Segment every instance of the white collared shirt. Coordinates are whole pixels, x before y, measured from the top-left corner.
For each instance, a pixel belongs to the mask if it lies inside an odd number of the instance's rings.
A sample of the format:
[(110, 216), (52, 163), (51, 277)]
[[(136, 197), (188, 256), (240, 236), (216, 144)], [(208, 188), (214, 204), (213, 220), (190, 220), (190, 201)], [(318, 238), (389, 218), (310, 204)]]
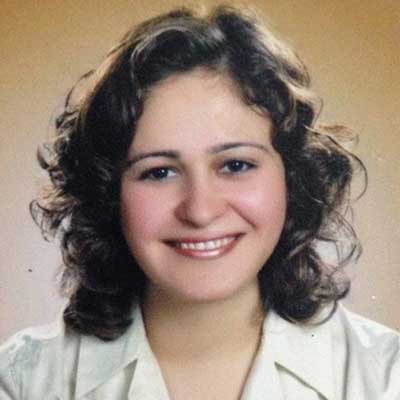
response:
[[(332, 318), (320, 325), (306, 326), (289, 323), (270, 311), (264, 322), (262, 341), (244, 389), (242, 400), (322, 400), (400, 400), (400, 338), (399, 334), (383, 326), (353, 314), (340, 306)], [(45, 327), (28, 329), (17, 334), (0, 347), (0, 400), (169, 400), (167, 389), (158, 364), (147, 340), (140, 310), (138, 306), (134, 312), (132, 324), (126, 333), (114, 342), (104, 342), (92, 336), (81, 336), (66, 329), (62, 322)]]

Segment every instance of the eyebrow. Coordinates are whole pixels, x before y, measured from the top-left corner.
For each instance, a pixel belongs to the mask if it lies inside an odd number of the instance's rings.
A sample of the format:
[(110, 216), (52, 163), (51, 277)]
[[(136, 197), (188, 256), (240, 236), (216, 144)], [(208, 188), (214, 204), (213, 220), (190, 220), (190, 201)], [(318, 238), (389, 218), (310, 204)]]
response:
[[(242, 147), (250, 147), (259, 149), (267, 153), (271, 152), (267, 147), (261, 144), (253, 142), (229, 142), (215, 145), (209, 148), (207, 152), (211, 154), (215, 154), (235, 148)], [(129, 167), (138, 162), (144, 159), (151, 158), (161, 157), (175, 159), (180, 159), (180, 152), (173, 150), (164, 150), (162, 151), (146, 152), (137, 154), (127, 161), (127, 166)]]

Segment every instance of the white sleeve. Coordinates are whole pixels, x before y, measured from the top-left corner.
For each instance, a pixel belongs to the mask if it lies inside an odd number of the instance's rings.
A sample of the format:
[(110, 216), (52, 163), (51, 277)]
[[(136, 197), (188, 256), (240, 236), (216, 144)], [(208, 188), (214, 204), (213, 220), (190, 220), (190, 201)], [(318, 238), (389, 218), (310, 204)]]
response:
[(14, 370), (15, 362), (13, 359), (11, 352), (13, 345), (11, 341), (1, 346), (0, 347), (0, 400), (19, 400), (20, 398), (19, 394), (20, 390)]
[(383, 399), (386, 400), (400, 400), (400, 338), (398, 338), (391, 343), (391, 348), (387, 350), (386, 358), (386, 362), (382, 365), (383, 385), (384, 386), (383, 390), (384, 394)]

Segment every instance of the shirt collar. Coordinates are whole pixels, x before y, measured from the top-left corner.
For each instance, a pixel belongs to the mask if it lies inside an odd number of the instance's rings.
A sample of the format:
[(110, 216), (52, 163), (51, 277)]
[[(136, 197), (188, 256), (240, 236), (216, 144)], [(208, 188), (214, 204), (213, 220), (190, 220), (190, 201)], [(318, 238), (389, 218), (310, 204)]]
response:
[[(334, 385), (332, 345), (332, 338), (328, 323), (316, 325), (303, 325), (291, 323), (283, 319), (271, 310), (264, 321), (262, 345), (259, 352), (267, 351), (264, 358), (260, 353), (261, 359), (268, 360), (272, 358), (275, 364), (284, 368), (321, 394), (328, 400), (334, 399)], [(137, 361), (143, 348), (148, 346), (140, 305), (136, 306), (133, 315), (133, 321), (125, 334), (115, 341), (105, 342), (93, 336), (82, 336), (81, 341), (78, 365), (75, 398), (79, 398), (103, 384), (111, 377), (131, 363)]]
[[(332, 335), (329, 327), (330, 323), (312, 324), (307, 325), (291, 323), (278, 316), (275, 312), (270, 312), (267, 317), (264, 323), (264, 327), (263, 340), (276, 365), (278, 365), (289, 371), (309, 386), (313, 388), (327, 399), (330, 400), (334, 399), (334, 387), (332, 341)], [(317, 318), (321, 320), (326, 314), (327, 310), (323, 310)]]
[(140, 306), (136, 306), (133, 313), (133, 321), (127, 331), (119, 338), (113, 341), (105, 342), (93, 336), (82, 336), (80, 346), (80, 350), (78, 363), (75, 396), (78, 399), (107, 381), (111, 377), (131, 363), (138, 359), (140, 348), (144, 342), (147, 342)]

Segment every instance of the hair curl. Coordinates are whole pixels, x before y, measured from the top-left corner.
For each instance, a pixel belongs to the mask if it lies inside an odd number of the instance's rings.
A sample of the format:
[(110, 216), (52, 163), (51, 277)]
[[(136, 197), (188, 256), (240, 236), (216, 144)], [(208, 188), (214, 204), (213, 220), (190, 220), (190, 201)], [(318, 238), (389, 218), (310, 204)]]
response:
[[(63, 111), (55, 121), (56, 137), (37, 151), (40, 164), (50, 175), (51, 184), (43, 195), (31, 203), (31, 214), (46, 237), (59, 237), (63, 258), (62, 291), (70, 300), (63, 314), (66, 324), (81, 333), (95, 335), (105, 340), (115, 339), (129, 327), (132, 306), (142, 295), (146, 282), (145, 276), (130, 252), (122, 234), (120, 223), (120, 180), (126, 164), (127, 151), (133, 138), (136, 124), (142, 112), (146, 93), (169, 76), (187, 72), (199, 67), (226, 74), (236, 83), (245, 103), (267, 111), (272, 118), (276, 131), (273, 142), (285, 165), (287, 192), (287, 219), (279, 243), (259, 274), (261, 294), (266, 309), (272, 308), (283, 317), (294, 322), (308, 321), (325, 302), (334, 304), (347, 293), (350, 284), (337, 273), (348, 262), (360, 255), (360, 246), (354, 231), (344, 217), (349, 207), (350, 182), (356, 169), (366, 170), (360, 160), (338, 143), (348, 135), (343, 127), (323, 127), (315, 124), (320, 108), (318, 100), (310, 90), (310, 80), (305, 66), (289, 48), (276, 38), (249, 13), (222, 5), (206, 16), (200, 16), (185, 8), (148, 20), (127, 33), (98, 69), (87, 73), (68, 94)], [(322, 241), (335, 245), (339, 255), (334, 265), (324, 261), (317, 248)]]

